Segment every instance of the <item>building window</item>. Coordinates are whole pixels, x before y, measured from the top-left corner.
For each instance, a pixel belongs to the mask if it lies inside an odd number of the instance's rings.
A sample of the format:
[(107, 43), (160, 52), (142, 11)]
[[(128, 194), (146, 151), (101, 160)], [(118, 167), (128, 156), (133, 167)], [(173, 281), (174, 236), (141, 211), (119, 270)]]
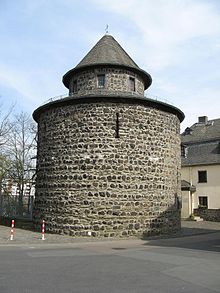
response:
[(207, 171), (198, 171), (198, 183), (206, 183), (207, 181)]
[(131, 77), (129, 77), (129, 87), (130, 91), (135, 91), (135, 78)]
[(72, 94), (77, 92), (77, 80), (72, 80), (70, 83), (69, 94), (72, 95)]
[(199, 196), (199, 208), (208, 208), (208, 197), (206, 196)]
[(188, 127), (187, 127), (184, 132), (183, 135), (190, 135), (192, 133), (192, 129)]
[(105, 74), (99, 74), (101, 75), (97, 75), (98, 88), (104, 88), (105, 86)]
[(186, 146), (181, 144), (181, 157), (186, 158), (187, 156), (187, 147)]
[(77, 91), (77, 80), (74, 80), (73, 83), (73, 88), (72, 86), (73, 93), (76, 93)]

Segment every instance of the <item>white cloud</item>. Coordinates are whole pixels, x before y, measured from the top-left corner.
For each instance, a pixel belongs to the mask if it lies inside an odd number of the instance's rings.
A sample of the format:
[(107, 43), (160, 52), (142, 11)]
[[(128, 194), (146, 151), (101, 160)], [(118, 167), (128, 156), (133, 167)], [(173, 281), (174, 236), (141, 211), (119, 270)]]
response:
[[(197, 116), (201, 114), (211, 116), (211, 105), (219, 105), (218, 100), (220, 72), (220, 63), (219, 59), (220, 49), (220, 20), (219, 9), (215, 9), (215, 5), (219, 7), (218, 1), (200, 0), (174, 0), (170, 1), (164, 0), (95, 0), (75, 1), (73, 6), (73, 0), (47, 0), (20, 0), (18, 4), (8, 2), (1, 13), (0, 24), (1, 45), (0, 50), (2, 60), (0, 66), (0, 83), (18, 92), (25, 105), (29, 105), (30, 111), (49, 98), (67, 92), (62, 83), (62, 76), (67, 71), (77, 65), (79, 62), (104, 33), (105, 24), (109, 23), (109, 31), (119, 42), (139, 66), (151, 74), (153, 78), (153, 84), (147, 92), (152, 96), (158, 96), (167, 100), (184, 111), (186, 115), (186, 124), (190, 124), (193, 113)], [(217, 114), (217, 107), (213, 107), (213, 115)], [(200, 104), (195, 104), (200, 95)], [(205, 103), (208, 95), (210, 104)]]
[[(32, 72), (29, 71), (25, 73), (24, 71), (18, 69), (13, 69), (8, 67), (0, 66), (1, 70), (0, 73), (0, 85), (13, 89), (14, 92), (17, 92), (17, 98), (15, 101), (13, 97), (9, 97), (16, 103), (17, 107), (30, 109), (31, 112), (37, 107), (50, 98), (57, 95), (67, 93), (67, 90), (63, 87), (59, 77), (56, 76), (53, 72), (44, 70), (40, 70)], [(28, 107), (25, 107), (27, 103)]]
[[(219, 118), (220, 101), (219, 97), (220, 87), (219, 81), (220, 77), (220, 60), (219, 62), (220, 48), (219, 44), (220, 38), (220, 26), (219, 3), (215, 1), (174, 0), (170, 1), (164, 0), (131, 0), (127, 1), (109, 0), (92, 0), (99, 8), (109, 13), (116, 14), (122, 19), (122, 26), (118, 27), (120, 38), (119, 40), (125, 48), (139, 65), (141, 67), (149, 72), (153, 78), (153, 84), (146, 93), (153, 97), (155, 96), (164, 99), (178, 107), (185, 113), (186, 117), (182, 125), (182, 130), (196, 122), (198, 116), (207, 115), (210, 119)], [(133, 31), (129, 31), (123, 23), (127, 21), (133, 29)]]
[[(155, 69), (159, 70), (170, 65), (171, 61), (174, 64), (182, 61), (183, 48), (184, 44), (192, 39), (215, 34), (220, 31), (220, 21), (219, 17), (212, 6), (208, 1), (179, 0), (173, 1), (158, 0), (154, 1), (148, 0), (131, 0), (127, 1), (109, 0), (94, 0), (95, 3), (104, 10), (111, 11), (127, 18), (127, 20), (132, 22), (137, 29), (139, 41), (136, 46), (140, 46), (143, 48), (141, 56), (147, 55), (148, 64), (147, 65)], [(129, 31), (124, 38), (130, 39)]]
[(5, 86), (11, 87), (23, 96), (24, 96), (30, 100), (34, 100), (35, 96), (30, 80), (28, 80), (29, 78), (22, 75), (19, 71), (7, 68), (4, 68), (2, 65), (1, 67), (0, 76), (1, 84)]

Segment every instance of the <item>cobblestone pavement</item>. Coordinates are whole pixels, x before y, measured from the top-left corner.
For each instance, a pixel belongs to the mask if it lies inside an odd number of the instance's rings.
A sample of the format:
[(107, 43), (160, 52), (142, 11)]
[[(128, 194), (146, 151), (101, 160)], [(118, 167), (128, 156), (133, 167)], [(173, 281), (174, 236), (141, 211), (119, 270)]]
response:
[[(45, 240), (43, 241), (41, 237), (41, 233), (22, 229), (16, 228), (16, 223), (15, 221), (14, 240), (10, 241), (10, 227), (0, 225), (0, 245), (12, 245), (35, 244), (39, 244), (43, 245), (50, 244), (60, 244), (77, 243), (84, 242), (82, 243), (90, 242), (111, 241), (109, 242), (118, 241), (123, 241), (124, 243), (128, 243), (128, 241), (135, 243), (141, 243), (142, 240), (134, 238), (124, 239), (113, 239), (105, 238), (99, 239), (87, 237), (83, 238), (76, 238), (68, 236), (63, 235), (49, 234), (45, 233)], [(182, 228), (181, 233), (175, 236), (169, 237), (154, 237), (148, 238), (150, 239), (171, 238), (178, 238), (196, 235), (203, 234), (207, 234), (216, 232), (220, 232), (220, 222), (209, 222), (205, 221), (201, 222), (187, 221), (182, 221)], [(146, 242), (148, 239), (145, 239)]]

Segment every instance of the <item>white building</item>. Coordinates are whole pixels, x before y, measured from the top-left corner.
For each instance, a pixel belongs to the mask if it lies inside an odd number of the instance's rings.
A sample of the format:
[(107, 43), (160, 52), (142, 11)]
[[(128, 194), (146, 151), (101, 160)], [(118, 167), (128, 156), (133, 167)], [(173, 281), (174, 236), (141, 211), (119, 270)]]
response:
[(195, 209), (199, 209), (201, 215), (211, 213), (219, 216), (220, 220), (220, 119), (208, 120), (207, 116), (199, 117), (198, 122), (194, 124), (189, 128), (187, 128), (181, 136), (182, 146), (182, 166), (181, 170), (182, 184), (182, 200), (183, 204), (182, 209), (182, 217), (186, 218), (195, 212)]

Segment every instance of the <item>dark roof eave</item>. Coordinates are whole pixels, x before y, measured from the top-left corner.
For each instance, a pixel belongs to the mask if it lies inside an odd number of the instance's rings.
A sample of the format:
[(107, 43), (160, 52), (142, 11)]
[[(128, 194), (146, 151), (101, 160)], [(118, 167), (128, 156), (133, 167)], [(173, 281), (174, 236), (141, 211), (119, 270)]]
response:
[(103, 95), (96, 96), (98, 95), (91, 96), (93, 95), (74, 97), (68, 97), (58, 100), (53, 101), (43, 105), (36, 109), (33, 113), (33, 117), (36, 122), (42, 110), (43, 111), (47, 108), (51, 106), (58, 105), (65, 103), (69, 104), (76, 103), (91, 103), (97, 101), (108, 102), (112, 100), (117, 103), (133, 102), (134, 103), (141, 103), (149, 105), (151, 107), (157, 108), (166, 112), (172, 113), (176, 115), (180, 121), (181, 122), (184, 120), (185, 116), (183, 112), (177, 108), (173, 106), (163, 102), (147, 98), (140, 96), (136, 96), (127, 94), (126, 96)]
[(191, 191), (192, 193), (196, 192), (196, 187), (194, 186), (189, 187), (183, 186), (185, 187), (181, 187), (181, 191)]
[(93, 69), (101, 66), (104, 67), (111, 67), (122, 68), (130, 70), (135, 72), (139, 74), (143, 79), (144, 80), (145, 90), (152, 84), (152, 79), (150, 74), (149, 74), (145, 71), (141, 69), (130, 66), (127, 66), (123, 64), (103, 63), (98, 63), (100, 64), (95, 64), (86, 66), (76, 67), (70, 70), (64, 75), (62, 80), (64, 85), (69, 89), (69, 86), (70, 78), (72, 75), (77, 73), (81, 71), (87, 70), (93, 68)]
[(194, 192), (196, 191), (196, 187), (189, 182), (185, 180), (181, 180), (181, 191), (189, 191)]
[(182, 167), (188, 167), (197, 166), (201, 166), (216, 165), (220, 165), (220, 161), (218, 162), (213, 162), (209, 161), (207, 162), (197, 162), (189, 163), (191, 162), (187, 163), (183, 163), (182, 161), (181, 166)]
[(216, 142), (220, 141), (220, 136), (217, 136), (209, 139), (203, 138), (205, 139), (201, 138), (197, 138), (193, 140), (188, 140), (188, 141), (183, 139), (183, 137), (181, 134), (181, 140), (183, 145), (187, 146), (196, 145), (200, 145), (201, 143), (205, 143)]

